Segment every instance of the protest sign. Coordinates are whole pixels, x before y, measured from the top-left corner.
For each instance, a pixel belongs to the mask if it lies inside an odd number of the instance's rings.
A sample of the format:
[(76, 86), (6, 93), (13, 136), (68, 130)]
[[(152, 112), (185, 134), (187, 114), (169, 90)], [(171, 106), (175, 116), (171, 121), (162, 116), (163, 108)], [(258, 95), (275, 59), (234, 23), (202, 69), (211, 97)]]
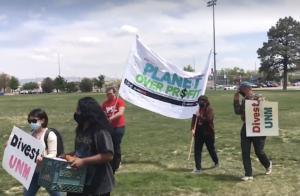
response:
[(28, 191), (32, 178), (33, 174), (34, 174), (37, 162), (37, 158), (43, 154), (44, 149), (44, 145), (38, 140), (29, 134), (18, 128), (18, 127), (14, 126), (11, 134), (9, 139), (7, 147), (5, 149), (2, 163), (2, 167), (11, 175), (22, 184)]
[(212, 52), (209, 54), (206, 65), (201, 73), (186, 72), (156, 54), (137, 38), (129, 55), (119, 92), (122, 98), (135, 105), (140, 107), (165, 116), (178, 119), (190, 119), (192, 116), (199, 108), (197, 99), (200, 95), (204, 95), (205, 93), (208, 77), (210, 73), (210, 67), (212, 63)]
[(253, 100), (246, 100), (245, 105), (246, 128), (247, 137), (262, 136), (279, 136), (278, 117), (278, 104), (277, 102), (273, 102), (261, 101), (258, 105), (258, 102)]

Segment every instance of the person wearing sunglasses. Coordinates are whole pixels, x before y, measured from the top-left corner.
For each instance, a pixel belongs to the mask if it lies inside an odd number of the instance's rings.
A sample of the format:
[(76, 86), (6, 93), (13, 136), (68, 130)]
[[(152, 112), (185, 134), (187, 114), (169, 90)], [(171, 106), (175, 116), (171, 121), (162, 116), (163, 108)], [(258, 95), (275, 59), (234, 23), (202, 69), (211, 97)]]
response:
[[(30, 126), (31, 133), (30, 134), (42, 143), (45, 147), (44, 154), (40, 157), (37, 158), (37, 166), (30, 185), (28, 190), (27, 191), (24, 187), (23, 196), (35, 196), (41, 187), (38, 184), (39, 174), (41, 170), (43, 157), (52, 158), (56, 157), (57, 153), (57, 137), (55, 133), (51, 131), (48, 136), (47, 143), (47, 149), (45, 144), (44, 139), (45, 134), (48, 129), (48, 117), (45, 111), (44, 111), (40, 109), (33, 109), (28, 115), (28, 116), (27, 120)], [(60, 192), (48, 190), (46, 189), (50, 196), (63, 196)], [(7, 142), (5, 146), (6, 148), (7, 144)]]
[(124, 101), (115, 95), (116, 91), (114, 87), (110, 87), (106, 89), (107, 98), (109, 98), (102, 105), (102, 109), (105, 113), (113, 129), (111, 133), (112, 138), (114, 146), (114, 158), (111, 164), (112, 164), (114, 173), (120, 167), (121, 161), (121, 145), (122, 139), (125, 133), (125, 121), (124, 117), (125, 105)]

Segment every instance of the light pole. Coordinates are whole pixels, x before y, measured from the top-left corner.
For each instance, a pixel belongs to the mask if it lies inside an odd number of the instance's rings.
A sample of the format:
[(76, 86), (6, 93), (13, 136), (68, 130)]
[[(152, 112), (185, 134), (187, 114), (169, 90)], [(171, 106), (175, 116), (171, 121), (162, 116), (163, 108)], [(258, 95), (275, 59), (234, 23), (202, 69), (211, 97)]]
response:
[(216, 4), (217, 0), (211, 0), (207, 2), (207, 7), (211, 7), (212, 5), (213, 9), (213, 34), (214, 50), (214, 73), (213, 71), (214, 75), (214, 81), (215, 91), (216, 89), (216, 79), (217, 75), (216, 64), (216, 58), (215, 43), (215, 19), (214, 8)]
[(60, 75), (60, 63), (59, 52), (58, 55), (58, 60), (59, 72), (59, 77)]
[(193, 56), (194, 68), (194, 73), (195, 71), (195, 58), (193, 54)]

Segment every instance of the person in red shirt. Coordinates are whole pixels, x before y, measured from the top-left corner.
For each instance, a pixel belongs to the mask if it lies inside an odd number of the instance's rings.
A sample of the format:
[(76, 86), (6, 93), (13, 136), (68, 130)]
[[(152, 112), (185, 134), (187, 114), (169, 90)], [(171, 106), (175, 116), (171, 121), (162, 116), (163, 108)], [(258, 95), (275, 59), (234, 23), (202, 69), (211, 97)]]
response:
[[(210, 103), (207, 97), (203, 95), (202, 95), (198, 98), (199, 106), (199, 111), (195, 114), (193, 116), (192, 122), (191, 124), (192, 134), (194, 138), (195, 143), (194, 144), (194, 151), (195, 165), (195, 169), (190, 173), (200, 173), (202, 172), (201, 161), (203, 145), (205, 144), (210, 155), (212, 159), (215, 164), (215, 168), (217, 169), (220, 167), (218, 157), (215, 148), (215, 139), (214, 122), (213, 124), (214, 116), (213, 110), (210, 106)], [(196, 123), (196, 129), (194, 129), (195, 123)], [(194, 121), (196, 121), (197, 118), (197, 122)]]
[(125, 121), (124, 117), (125, 105), (124, 101), (115, 95), (116, 91), (114, 87), (110, 87), (106, 89), (107, 98), (109, 99), (102, 104), (102, 108), (103, 110), (106, 114), (109, 121), (110, 122), (113, 129), (111, 136), (113, 141), (114, 147), (114, 158), (112, 162), (113, 171), (115, 172), (119, 167), (121, 162), (121, 145), (122, 139), (125, 133)]

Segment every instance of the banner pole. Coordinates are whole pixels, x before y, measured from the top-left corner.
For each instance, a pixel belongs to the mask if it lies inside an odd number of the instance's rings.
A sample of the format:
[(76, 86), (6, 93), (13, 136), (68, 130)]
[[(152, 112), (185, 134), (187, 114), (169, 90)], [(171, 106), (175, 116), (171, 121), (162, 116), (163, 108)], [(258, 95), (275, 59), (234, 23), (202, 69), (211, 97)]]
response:
[[(192, 148), (194, 141), (194, 136), (192, 136), (191, 145), (190, 144), (190, 149), (188, 157), (187, 161), (188, 159), (189, 161), (191, 154)], [(196, 131), (196, 127), (198, 119), (198, 117), (197, 115), (194, 126), (194, 130)]]

